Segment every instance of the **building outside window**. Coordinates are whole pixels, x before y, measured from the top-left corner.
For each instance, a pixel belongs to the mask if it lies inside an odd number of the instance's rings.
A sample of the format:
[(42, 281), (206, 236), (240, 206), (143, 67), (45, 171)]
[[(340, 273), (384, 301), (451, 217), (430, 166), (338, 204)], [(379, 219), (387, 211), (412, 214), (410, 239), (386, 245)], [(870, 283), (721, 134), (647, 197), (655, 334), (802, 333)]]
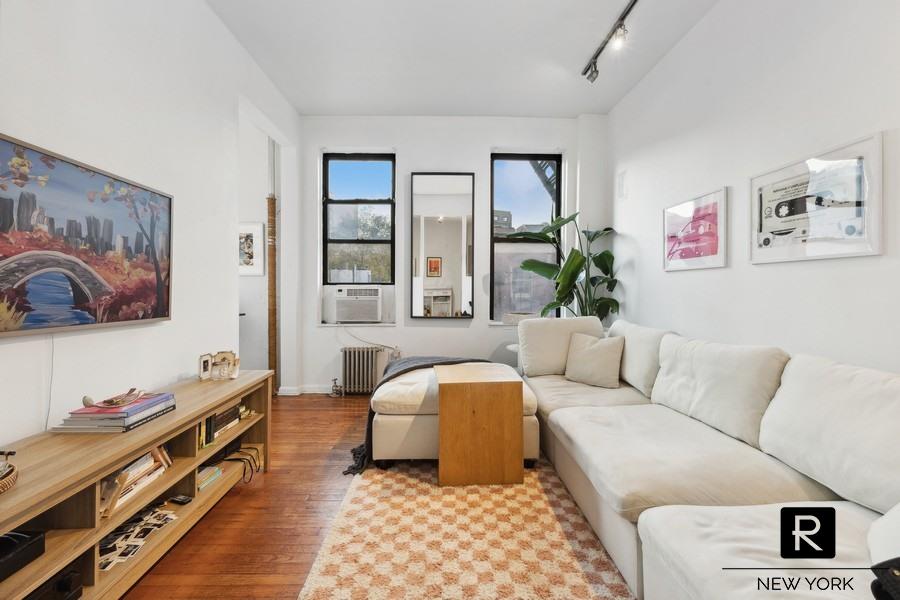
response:
[(491, 320), (502, 321), (505, 315), (515, 313), (540, 313), (542, 307), (554, 299), (554, 287), (552, 282), (520, 268), (521, 263), (529, 258), (558, 263), (560, 259), (555, 248), (549, 245), (508, 238), (508, 234), (525, 231), (538, 232), (560, 214), (562, 155), (514, 154), (493, 154), (491, 163), (492, 183), (492, 219)]
[(395, 156), (391, 154), (344, 154), (328, 153), (323, 156), (323, 283), (327, 285), (342, 284), (393, 284), (395, 280), (394, 240), (395, 234)]

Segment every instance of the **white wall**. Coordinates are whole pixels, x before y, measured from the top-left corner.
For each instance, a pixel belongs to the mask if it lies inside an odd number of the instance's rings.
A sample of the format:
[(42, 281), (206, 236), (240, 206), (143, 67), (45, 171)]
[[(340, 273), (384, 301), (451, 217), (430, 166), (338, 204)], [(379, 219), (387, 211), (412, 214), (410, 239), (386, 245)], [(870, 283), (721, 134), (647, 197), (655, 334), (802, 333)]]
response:
[(174, 195), (173, 319), (169, 322), (96, 331), (3, 339), (0, 343), (0, 444), (43, 430), (48, 401), (53, 400), (49, 423), (57, 423), (67, 410), (78, 406), (83, 394), (101, 398), (134, 386), (154, 389), (195, 374), (200, 353), (238, 346), (238, 283), (235, 263), (238, 214), (238, 96), (243, 95), (286, 132), (297, 132), (297, 114), (203, 2), (196, 0), (159, 0), (152, 2), (122, 2), (118, 0), (84, 0), (73, 4), (48, 0), (2, 0), (0, 7), (0, 61), (4, 66), (5, 93), (0, 94), (0, 131), (170, 193)]
[[(238, 213), (240, 222), (268, 223), (267, 197), (270, 192), (269, 137), (244, 114), (239, 114), (239, 167), (238, 172), (239, 184)], [(268, 278), (264, 276), (239, 276), (239, 310), (242, 315), (239, 320), (240, 355), (242, 368), (253, 369), (268, 369)], [(270, 267), (266, 264), (266, 274)]]
[[(605, 151), (605, 117), (577, 119), (482, 118), (476, 117), (307, 117), (301, 121), (302, 216), (297, 236), (302, 242), (301, 299), (297, 311), (302, 322), (300, 344), (301, 390), (308, 391), (330, 390), (331, 378), (339, 376), (340, 346), (359, 344), (348, 332), (379, 343), (399, 346), (405, 354), (435, 354), (482, 357), (511, 362), (516, 358), (504, 348), (516, 338), (514, 328), (489, 325), (490, 153), (508, 151), (533, 152), (563, 152), (565, 165), (563, 213), (578, 208), (580, 196), (588, 200), (583, 208), (583, 225), (603, 226), (601, 200), (606, 178), (600, 159)], [(398, 326), (380, 327), (351, 327), (323, 326), (319, 321), (319, 301), (321, 274), (321, 153), (325, 151), (396, 152), (397, 198), (396, 314)], [(416, 171), (475, 172), (475, 318), (471, 320), (423, 321), (409, 318), (410, 242), (410, 173)]]
[[(685, 335), (730, 342), (780, 345), (791, 353), (806, 352), (829, 356), (837, 360), (900, 371), (898, 299), (900, 292), (900, 249), (896, 241), (900, 223), (900, 41), (896, 33), (900, 4), (895, 0), (753, 0), (721, 0), (699, 23), (610, 113), (609, 130), (614, 162), (611, 173), (624, 173), (626, 196), (615, 201), (616, 250), (623, 284), (624, 314), (633, 321), (676, 330)], [(884, 256), (876, 257), (755, 265), (749, 264), (749, 177), (880, 130), (886, 130), (884, 162), (885, 182)], [(723, 186), (730, 186), (729, 268), (668, 274), (662, 271), (661, 209)]]

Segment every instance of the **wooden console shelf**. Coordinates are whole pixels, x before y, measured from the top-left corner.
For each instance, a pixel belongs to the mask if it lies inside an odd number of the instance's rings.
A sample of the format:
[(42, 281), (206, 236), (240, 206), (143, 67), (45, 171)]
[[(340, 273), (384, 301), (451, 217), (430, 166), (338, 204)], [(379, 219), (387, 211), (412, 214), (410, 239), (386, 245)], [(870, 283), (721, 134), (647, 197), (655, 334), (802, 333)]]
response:
[[(234, 380), (201, 382), (194, 380), (179, 383), (163, 390), (175, 393), (177, 409), (127, 433), (103, 434), (41, 433), (8, 446), (17, 452), (18, 482), (11, 490), (0, 495), (0, 534), (19, 528), (46, 531), (44, 554), (0, 583), (0, 599), (21, 600), (56, 573), (76, 561), (85, 579), (84, 598), (96, 599), (119, 598), (195, 524), (242, 477), (242, 463), (221, 462), (222, 475), (199, 492), (195, 483), (198, 468), (233, 440), (240, 439), (243, 445), (259, 448), (263, 469), (269, 469), (269, 424), (273, 379), (273, 371), (248, 371)], [(193, 495), (194, 501), (182, 506), (168, 503), (164, 509), (173, 511), (178, 518), (150, 535), (137, 555), (105, 572), (99, 571), (99, 541), (150, 503), (177, 494)], [(100, 518), (100, 481), (156, 447), (166, 443), (174, 465), (108, 517)], [(226, 431), (210, 446), (198, 450), (197, 443), (200, 424), (206, 417), (221, 412), (242, 402), (254, 412)]]

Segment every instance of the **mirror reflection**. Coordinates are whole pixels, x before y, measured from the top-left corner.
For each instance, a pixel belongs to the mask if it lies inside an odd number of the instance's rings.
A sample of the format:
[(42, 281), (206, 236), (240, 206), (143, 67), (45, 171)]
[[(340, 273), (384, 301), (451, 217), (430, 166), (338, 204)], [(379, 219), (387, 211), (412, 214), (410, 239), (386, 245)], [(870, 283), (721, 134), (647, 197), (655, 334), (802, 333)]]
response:
[(426, 318), (473, 318), (473, 241), (474, 173), (412, 173), (412, 287), (411, 316)]

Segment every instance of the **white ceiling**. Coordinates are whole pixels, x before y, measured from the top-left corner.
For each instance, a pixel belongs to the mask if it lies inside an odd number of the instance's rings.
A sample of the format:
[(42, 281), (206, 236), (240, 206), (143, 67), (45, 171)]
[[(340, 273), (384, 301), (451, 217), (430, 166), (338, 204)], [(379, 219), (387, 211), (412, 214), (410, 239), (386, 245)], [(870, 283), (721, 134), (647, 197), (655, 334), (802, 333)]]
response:
[(213, 9), (302, 115), (424, 115), (571, 116), (608, 112), (710, 8), (717, 0), (640, 0), (626, 23), (629, 33), (627, 46), (617, 53), (607, 48), (599, 62), (600, 78), (591, 85), (579, 73), (628, 0), (206, 0)]

